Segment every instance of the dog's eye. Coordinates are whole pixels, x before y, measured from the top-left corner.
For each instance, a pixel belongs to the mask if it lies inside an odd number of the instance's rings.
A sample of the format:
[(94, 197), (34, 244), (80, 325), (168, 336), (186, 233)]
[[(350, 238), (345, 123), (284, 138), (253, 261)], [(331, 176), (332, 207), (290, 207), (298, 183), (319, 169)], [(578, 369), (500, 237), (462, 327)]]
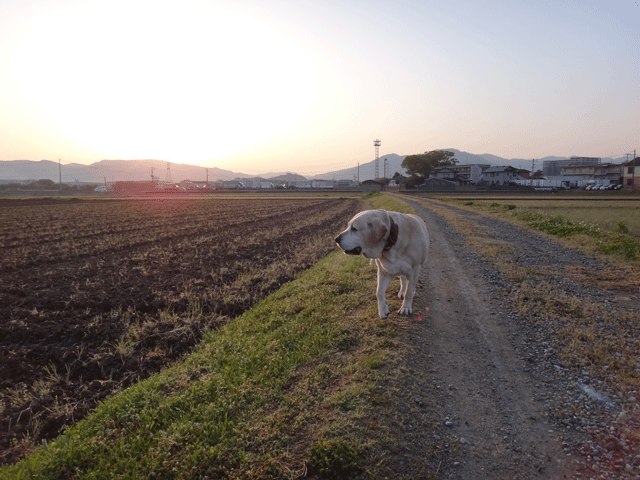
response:
[(355, 232), (358, 230), (356, 228), (352, 226), (351, 229), (351, 230)]

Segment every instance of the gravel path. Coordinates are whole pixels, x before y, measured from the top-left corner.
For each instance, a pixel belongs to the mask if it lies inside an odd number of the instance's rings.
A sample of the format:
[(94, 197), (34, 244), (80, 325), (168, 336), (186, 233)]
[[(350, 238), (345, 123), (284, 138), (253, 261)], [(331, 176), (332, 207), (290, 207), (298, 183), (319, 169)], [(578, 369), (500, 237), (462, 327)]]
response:
[[(528, 318), (518, 313), (508, 295), (516, 286), (504, 278), (489, 259), (483, 258), (465, 243), (465, 235), (457, 231), (431, 209), (429, 200), (408, 201), (426, 221), (432, 241), (429, 261), (422, 273), (414, 310), (406, 335), (412, 351), (404, 366), (408, 375), (393, 386), (397, 391), (398, 416), (407, 419), (396, 434), (404, 437), (404, 449), (397, 470), (398, 478), (503, 479), (565, 478), (622, 479), (640, 478), (640, 453), (638, 446), (629, 442), (629, 431), (639, 432), (639, 426), (630, 423), (640, 409), (635, 390), (624, 395), (608, 388), (606, 383), (584, 371), (566, 368), (557, 358), (558, 341), (551, 320), (541, 317)], [(542, 268), (557, 273), (569, 265), (596, 269), (606, 267), (603, 262), (566, 248), (541, 236), (504, 222), (448, 206), (488, 230), (486, 237), (508, 243), (517, 266)], [(617, 307), (616, 293), (572, 282), (560, 275), (550, 275), (544, 279), (568, 294), (608, 304), (611, 309), (628, 308), (628, 304)], [(421, 424), (422, 411), (428, 408), (441, 417), (434, 429)]]

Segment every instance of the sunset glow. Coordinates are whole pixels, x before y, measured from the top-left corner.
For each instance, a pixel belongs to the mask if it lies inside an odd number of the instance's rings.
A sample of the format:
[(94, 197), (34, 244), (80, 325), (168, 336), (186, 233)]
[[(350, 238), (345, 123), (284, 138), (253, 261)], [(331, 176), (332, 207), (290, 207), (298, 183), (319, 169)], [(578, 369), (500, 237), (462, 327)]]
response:
[(354, 2), (148, 1), (56, 0), (49, 2), (11, 0), (0, 5), (0, 60), (6, 73), (0, 80), (0, 160), (62, 158), (64, 162), (90, 163), (104, 159), (159, 159), (252, 173), (289, 170), (313, 174), (372, 160), (372, 138), (383, 138), (381, 153), (413, 154), (436, 148), (452, 148), (513, 158), (538, 158), (548, 155), (620, 156), (638, 146), (640, 99), (639, 6), (631, 2), (592, 2), (587, 6), (561, 2), (519, 5), (497, 2)]

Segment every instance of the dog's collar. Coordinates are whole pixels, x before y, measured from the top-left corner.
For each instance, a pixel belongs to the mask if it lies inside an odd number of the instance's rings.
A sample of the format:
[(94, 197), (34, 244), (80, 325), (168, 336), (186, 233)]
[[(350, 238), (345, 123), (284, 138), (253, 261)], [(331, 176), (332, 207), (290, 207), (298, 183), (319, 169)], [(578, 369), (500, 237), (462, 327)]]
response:
[(391, 249), (396, 243), (398, 238), (398, 226), (391, 217), (389, 217), (390, 221), (390, 232), (384, 247), (382, 251), (387, 251)]

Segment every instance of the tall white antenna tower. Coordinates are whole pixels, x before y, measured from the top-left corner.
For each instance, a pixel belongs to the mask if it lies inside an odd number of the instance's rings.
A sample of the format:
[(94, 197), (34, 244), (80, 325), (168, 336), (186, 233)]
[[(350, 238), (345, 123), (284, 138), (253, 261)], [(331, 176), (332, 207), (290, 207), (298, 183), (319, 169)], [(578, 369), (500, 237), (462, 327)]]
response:
[(167, 161), (166, 180), (167, 183), (173, 183), (171, 173), (170, 167), (170, 163), (171, 162)]
[(377, 139), (375, 141), (374, 139), (375, 153), (375, 174), (374, 178), (377, 179), (379, 178), (379, 148), (381, 144), (381, 140)]

